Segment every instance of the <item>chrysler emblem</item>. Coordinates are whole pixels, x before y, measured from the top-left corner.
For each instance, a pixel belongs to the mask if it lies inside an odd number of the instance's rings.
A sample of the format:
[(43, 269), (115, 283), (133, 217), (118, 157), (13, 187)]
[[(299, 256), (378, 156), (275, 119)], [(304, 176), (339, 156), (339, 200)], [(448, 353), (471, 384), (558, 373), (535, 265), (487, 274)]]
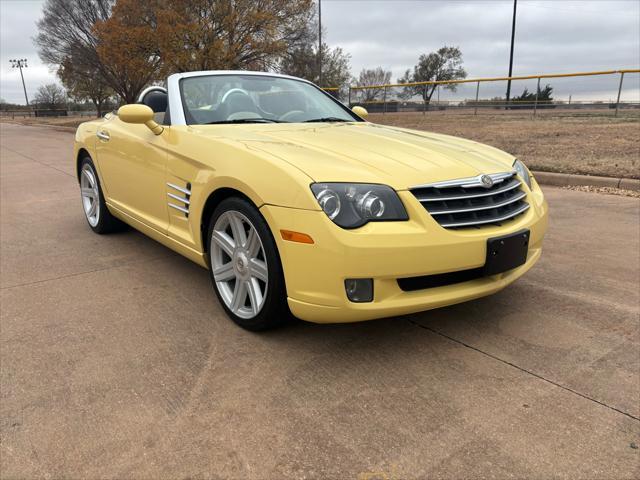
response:
[(494, 183), (492, 178), (488, 175), (484, 174), (479, 177), (479, 179), (483, 187), (488, 188), (492, 187)]

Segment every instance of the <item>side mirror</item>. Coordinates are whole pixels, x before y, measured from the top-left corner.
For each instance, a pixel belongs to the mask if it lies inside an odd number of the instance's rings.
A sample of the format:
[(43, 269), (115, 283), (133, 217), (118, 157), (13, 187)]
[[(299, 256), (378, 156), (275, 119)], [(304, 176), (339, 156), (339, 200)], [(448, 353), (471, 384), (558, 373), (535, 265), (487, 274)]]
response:
[(128, 104), (119, 108), (117, 114), (120, 120), (126, 123), (137, 124), (145, 124), (154, 134), (159, 135), (162, 133), (163, 129), (154, 119), (154, 113), (152, 109), (146, 105), (138, 104)]
[(365, 118), (368, 116), (368, 112), (364, 107), (358, 106), (354, 106), (352, 109), (353, 112), (360, 117), (364, 119)]

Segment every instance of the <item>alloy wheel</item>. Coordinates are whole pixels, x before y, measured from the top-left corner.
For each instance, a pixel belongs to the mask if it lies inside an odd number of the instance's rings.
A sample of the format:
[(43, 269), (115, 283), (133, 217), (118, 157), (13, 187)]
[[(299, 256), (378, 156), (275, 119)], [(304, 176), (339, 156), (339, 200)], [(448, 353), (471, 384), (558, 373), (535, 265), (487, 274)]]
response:
[(268, 274), (267, 263), (263, 244), (255, 227), (246, 216), (237, 211), (230, 210), (221, 214), (217, 219), (213, 228), (210, 246), (212, 272), (217, 289), (226, 306), (233, 314), (245, 319), (250, 319), (258, 315), (264, 304), (266, 299), (268, 285)]
[(81, 194), (84, 211), (89, 224), (93, 227), (97, 225), (100, 219), (100, 204), (98, 184), (95, 172), (88, 163), (82, 167), (80, 180)]

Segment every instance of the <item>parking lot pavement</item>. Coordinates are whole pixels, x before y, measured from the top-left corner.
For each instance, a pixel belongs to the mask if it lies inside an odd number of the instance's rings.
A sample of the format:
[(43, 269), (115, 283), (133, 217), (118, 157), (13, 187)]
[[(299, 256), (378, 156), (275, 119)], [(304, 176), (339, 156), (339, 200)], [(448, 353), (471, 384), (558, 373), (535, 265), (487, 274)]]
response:
[(72, 135), (48, 129), (1, 124), (0, 274), (0, 477), (145, 478), (437, 478), (637, 478), (640, 474), (640, 200), (547, 188), (552, 218), (542, 260), (531, 272), (506, 290), (485, 299), (411, 316), (349, 325), (314, 325), (301, 322), (277, 331), (252, 335), (229, 322), (211, 291), (207, 272), (133, 230), (110, 236), (93, 235), (83, 217), (71, 154)]

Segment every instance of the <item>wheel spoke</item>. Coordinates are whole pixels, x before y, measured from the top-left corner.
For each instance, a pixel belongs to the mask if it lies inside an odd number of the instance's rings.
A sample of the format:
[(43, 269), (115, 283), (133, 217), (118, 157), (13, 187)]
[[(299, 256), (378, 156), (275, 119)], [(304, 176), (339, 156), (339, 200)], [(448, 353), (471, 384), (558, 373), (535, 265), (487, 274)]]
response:
[(87, 187), (82, 187), (81, 190), (82, 195), (92, 199), (96, 198), (95, 197), (95, 193), (94, 189)]
[(247, 282), (247, 288), (252, 312), (255, 316), (258, 312), (263, 299), (261, 290), (258, 282), (254, 277)]
[(266, 282), (267, 282), (268, 278), (268, 272), (267, 267), (265, 262), (256, 258), (252, 258), (250, 261), (251, 276)]
[(89, 217), (91, 217), (96, 214), (97, 206), (98, 205), (97, 201), (94, 200), (92, 203), (90, 208), (86, 215)]
[(244, 228), (242, 221), (239, 217), (233, 214), (229, 214), (229, 221), (231, 228), (234, 240), (237, 245), (244, 246), (247, 242), (246, 234)]
[(249, 256), (252, 257), (256, 257), (260, 249), (260, 242), (256, 230), (252, 227), (249, 232), (246, 243), (245, 247)]
[(82, 173), (86, 177), (89, 188), (93, 188), (95, 184), (95, 179), (92, 172), (88, 169), (84, 169)]
[(214, 230), (212, 235), (212, 239), (219, 247), (223, 249), (226, 254), (230, 257), (233, 257), (233, 253), (236, 247), (236, 242), (224, 232)]
[(247, 293), (247, 286), (246, 282), (238, 280), (235, 285), (235, 289), (234, 290), (230, 308), (234, 312), (238, 312), (239, 309), (243, 307), (246, 299)]
[(216, 282), (227, 281), (235, 278), (235, 274), (233, 268), (233, 262), (229, 262), (213, 270), (213, 274)]

